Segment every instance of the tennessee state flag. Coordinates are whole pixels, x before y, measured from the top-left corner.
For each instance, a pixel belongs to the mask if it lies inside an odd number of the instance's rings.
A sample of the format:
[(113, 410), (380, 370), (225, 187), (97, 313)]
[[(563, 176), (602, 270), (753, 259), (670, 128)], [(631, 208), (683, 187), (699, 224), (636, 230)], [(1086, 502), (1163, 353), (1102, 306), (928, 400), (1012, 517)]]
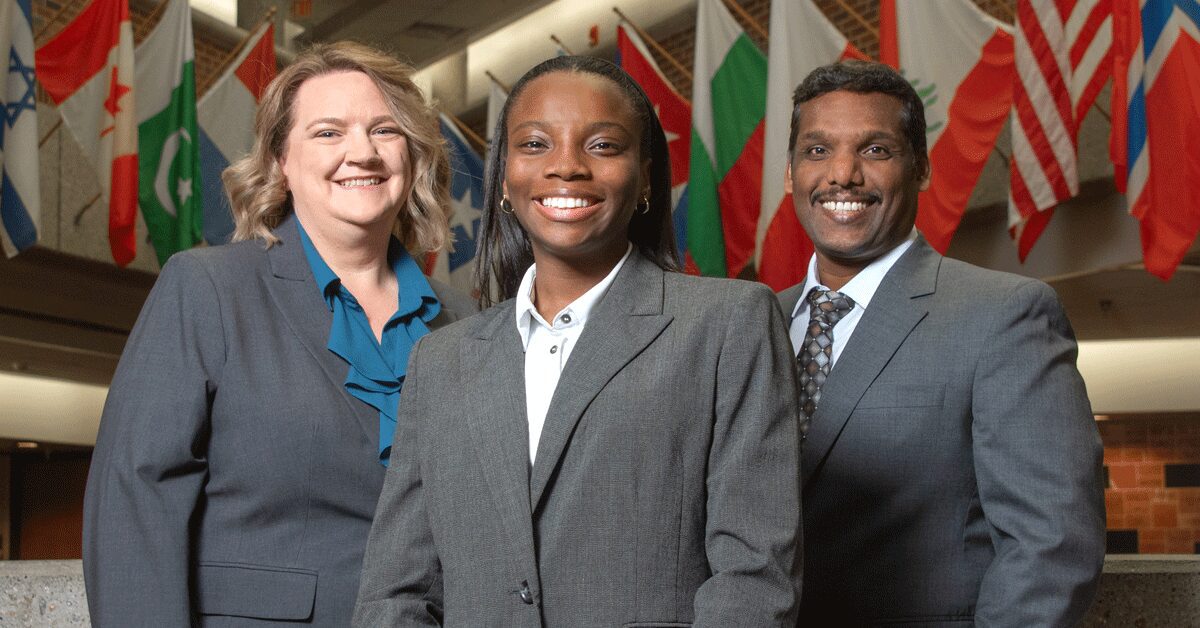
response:
[(1111, 145), (1118, 186), (1126, 195), (1131, 214), (1140, 221), (1144, 263), (1148, 271), (1164, 280), (1169, 279), (1200, 232), (1200, 156), (1195, 147), (1200, 144), (1200, 3), (1195, 0), (1115, 0), (1113, 17), (1114, 55), (1114, 78)]
[(634, 30), (623, 22), (618, 24), (617, 41), (617, 62), (643, 89), (653, 104), (666, 135), (670, 158), (674, 231), (678, 249), (685, 257), (683, 261), (685, 268), (694, 269), (695, 265), (686, 253), (687, 239), (687, 189), (690, 152), (691, 104), (679, 94), (663, 74), (644, 43)]
[(783, 186), (787, 163), (787, 149), (792, 113), (792, 94), (797, 85), (815, 68), (847, 58), (868, 59), (846, 39), (811, 0), (776, 0), (771, 5), (761, 211), (757, 228), (758, 278), (777, 292), (804, 280), (813, 246), (800, 224), (790, 195), (784, 194)]
[(134, 107), (134, 44), (127, 0), (94, 0), (77, 17), (51, 40), (36, 51), (37, 76), (82, 149), (83, 154), (92, 161), (99, 175), (101, 198), (109, 208), (109, 240), (113, 258), (119, 266), (126, 266), (136, 255), (135, 229), (138, 195), (137, 127)]
[(920, 194), (916, 226), (934, 248), (944, 254), (967, 206), (968, 201), (1010, 111), (1014, 76), (1014, 42), (1010, 27), (988, 16), (970, 0), (882, 0), (880, 7), (880, 60), (897, 68), (912, 83), (924, 101), (932, 176), (929, 188)]

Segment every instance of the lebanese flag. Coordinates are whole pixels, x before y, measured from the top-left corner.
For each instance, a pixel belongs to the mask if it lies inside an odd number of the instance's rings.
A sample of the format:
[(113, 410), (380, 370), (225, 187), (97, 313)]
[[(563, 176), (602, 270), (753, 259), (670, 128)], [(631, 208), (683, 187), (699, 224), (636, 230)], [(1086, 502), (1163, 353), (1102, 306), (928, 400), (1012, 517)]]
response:
[(767, 59), (719, 0), (700, 0), (698, 4), (693, 87), (692, 132), (690, 147), (687, 230), (688, 250), (702, 275), (737, 277), (753, 259), (758, 216), (760, 211), (764, 128), (767, 85)]
[(687, 189), (690, 153), (691, 105), (686, 98), (679, 94), (662, 72), (642, 40), (630, 26), (622, 22), (618, 24), (617, 39), (617, 62), (645, 91), (658, 115), (666, 136), (670, 160), (672, 195), (672, 213), (678, 251), (685, 256), (684, 267), (692, 267), (695, 263), (686, 255), (687, 237)]
[(1125, 191), (1132, 215), (1140, 221), (1145, 269), (1166, 281), (1171, 277), (1200, 232), (1200, 159), (1194, 147), (1200, 142), (1200, 3), (1192, 0), (1121, 0), (1114, 3), (1113, 26), (1114, 41), (1113, 146), (1122, 149), (1123, 154), (1115, 155), (1119, 173), (1126, 175)]
[(880, 11), (880, 60), (901, 70), (924, 100), (932, 178), (929, 188), (920, 194), (916, 225), (933, 247), (944, 254), (966, 208), (968, 201), (1011, 108), (1014, 76), (1014, 42), (1010, 27), (987, 15), (970, 0), (944, 0), (936, 3), (922, 0), (881, 0)]
[(134, 44), (127, 0), (95, 0), (51, 40), (36, 51), (37, 76), (85, 154), (98, 171), (102, 199), (109, 208), (109, 240), (114, 261), (123, 268), (136, 256), (135, 225), (138, 195), (137, 132), (134, 106)]
[(783, 192), (788, 157), (787, 149), (792, 113), (792, 94), (797, 85), (815, 68), (847, 58), (868, 59), (852, 45), (810, 0), (775, 1), (771, 4), (767, 99), (761, 208), (756, 237), (758, 256), (758, 279), (777, 291), (804, 281), (813, 246), (800, 224), (790, 196)]
[(199, 156), (202, 187), (203, 223), (204, 239), (210, 244), (220, 244), (228, 242), (234, 230), (233, 219), (220, 174), (232, 163), (249, 154), (253, 146), (255, 118), (259, 102), (268, 85), (276, 74), (273, 24), (267, 21), (249, 35), (239, 54), (196, 104), (199, 130)]

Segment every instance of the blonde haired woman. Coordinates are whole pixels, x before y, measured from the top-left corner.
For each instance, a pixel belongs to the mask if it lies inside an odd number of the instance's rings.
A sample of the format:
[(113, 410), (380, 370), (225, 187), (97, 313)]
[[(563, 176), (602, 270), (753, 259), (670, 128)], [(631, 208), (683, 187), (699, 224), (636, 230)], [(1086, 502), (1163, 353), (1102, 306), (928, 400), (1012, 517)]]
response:
[(270, 84), (259, 109), (253, 153), (227, 170), (225, 178), (237, 225), (233, 244), (178, 254), (165, 266), (131, 336), (111, 388), (98, 437), (85, 501), (84, 564), (90, 611), (95, 626), (346, 625), (350, 620), (366, 538), (388, 459), (409, 350), (419, 337), (474, 310), (468, 298), (423, 277), (416, 259), (446, 243), (448, 167), (436, 119), (409, 78), (411, 70), (388, 55), (360, 45), (341, 43), (314, 47), (299, 57)]

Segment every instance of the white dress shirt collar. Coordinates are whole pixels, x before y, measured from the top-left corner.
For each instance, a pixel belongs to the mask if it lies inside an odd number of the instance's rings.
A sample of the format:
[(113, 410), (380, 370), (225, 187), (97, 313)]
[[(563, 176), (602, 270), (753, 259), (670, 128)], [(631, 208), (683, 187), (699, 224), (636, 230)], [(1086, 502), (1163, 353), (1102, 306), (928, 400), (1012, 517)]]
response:
[[(911, 246), (916, 236), (915, 230), (906, 240), (864, 268), (839, 291), (854, 300), (855, 306), (840, 319), (832, 331), (832, 345), (830, 355), (831, 364), (836, 366), (842, 351), (846, 346), (885, 276), (889, 272), (896, 262)], [(793, 310), (789, 333), (793, 346), (798, 348), (804, 346), (809, 320), (809, 307), (805, 297), (813, 287), (829, 288), (820, 283), (817, 277), (816, 259), (815, 254), (810, 260), (807, 278), (800, 297)]]
[(549, 328), (583, 327), (592, 309), (609, 288), (634, 248), (630, 242), (624, 255), (612, 269), (606, 277), (554, 316), (552, 325), (542, 317), (533, 303), (531, 297), (536, 275), (536, 264), (531, 265), (523, 277), (515, 298), (515, 315), (517, 328), (521, 338), (523, 350), (528, 348), (532, 326), (536, 323)]
[[(851, 298), (858, 308), (865, 311), (884, 278), (901, 256), (909, 249), (916, 238), (918, 232), (914, 229), (904, 241), (866, 266), (838, 291)], [(805, 284), (798, 301), (792, 312), (793, 318), (799, 315), (802, 309), (807, 309), (806, 295), (816, 286), (828, 291), (826, 286), (819, 281), (817, 271), (817, 258), (814, 252), (809, 263)]]

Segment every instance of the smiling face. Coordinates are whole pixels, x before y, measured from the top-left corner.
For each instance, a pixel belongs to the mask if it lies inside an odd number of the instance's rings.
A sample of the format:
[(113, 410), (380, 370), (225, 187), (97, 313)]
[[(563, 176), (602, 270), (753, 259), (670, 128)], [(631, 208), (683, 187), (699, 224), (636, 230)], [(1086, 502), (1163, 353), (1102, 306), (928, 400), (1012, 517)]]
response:
[(536, 262), (552, 259), (612, 266), (625, 252), (628, 245), (628, 226), (640, 197), (648, 191), (648, 162), (642, 162), (639, 145), (642, 129), (632, 106), (616, 84), (603, 77), (583, 72), (550, 72), (530, 82), (511, 105), (508, 114), (508, 143), (503, 188), (512, 203), (517, 219), (528, 235)]
[(308, 231), (325, 234), (348, 228), (390, 231), (400, 209), (408, 199), (412, 177), (407, 140), (381, 92), (367, 75), (360, 72), (337, 72), (308, 79), (297, 89), (292, 111), (292, 123), (280, 162), (297, 216)]
[(794, 152), (786, 174), (785, 191), (792, 194), (796, 214), (815, 246), (823, 281), (826, 270), (855, 273), (903, 241), (912, 230), (917, 210), (918, 193), (929, 185), (928, 164), (913, 154), (902, 125), (901, 102), (894, 96), (878, 93), (858, 93), (838, 90), (821, 95), (801, 104)]

